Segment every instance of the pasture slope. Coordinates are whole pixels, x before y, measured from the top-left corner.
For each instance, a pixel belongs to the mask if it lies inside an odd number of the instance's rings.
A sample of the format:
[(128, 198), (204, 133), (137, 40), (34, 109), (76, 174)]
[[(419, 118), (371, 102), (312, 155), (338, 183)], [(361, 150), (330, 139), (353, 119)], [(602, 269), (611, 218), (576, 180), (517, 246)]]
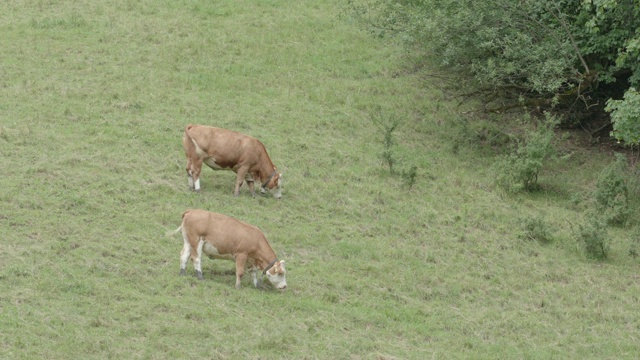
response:
[[(402, 66), (402, 49), (369, 36), (349, 20), (342, 1), (230, 0), (1, 1), (0, 6), (0, 293), (0, 359), (151, 359), (178, 358), (239, 359), (397, 359), (454, 358), (605, 359), (635, 358), (640, 352), (638, 262), (627, 254), (630, 228), (610, 229), (612, 252), (608, 262), (589, 262), (579, 250), (570, 229), (580, 221), (584, 207), (579, 191), (587, 192), (610, 155), (576, 151), (571, 166), (559, 166), (541, 175), (542, 192), (509, 197), (492, 187), (491, 155), (471, 146), (453, 152), (455, 111), (447, 98)], [(178, 226), (185, 208), (201, 208), (234, 216), (260, 227), (288, 268), (288, 291), (254, 289), (246, 277), (240, 292), (234, 289), (233, 263), (204, 259), (204, 281), (196, 281), (191, 264), (187, 277), (178, 277), (181, 237), (164, 235)], [(204, 169), (201, 194), (188, 192), (180, 139), (186, 123), (199, 123), (234, 129), (260, 138), (286, 179), (282, 201), (266, 196), (251, 199), (245, 186), (237, 199), (232, 196), (234, 175)], [(395, 134), (400, 166), (417, 165), (419, 175), (410, 189), (400, 176), (390, 176), (380, 161), (383, 133), (370, 120), (379, 111), (385, 118), (402, 120)], [(522, 219), (542, 216), (553, 230), (554, 241), (549, 246), (522, 239)]]

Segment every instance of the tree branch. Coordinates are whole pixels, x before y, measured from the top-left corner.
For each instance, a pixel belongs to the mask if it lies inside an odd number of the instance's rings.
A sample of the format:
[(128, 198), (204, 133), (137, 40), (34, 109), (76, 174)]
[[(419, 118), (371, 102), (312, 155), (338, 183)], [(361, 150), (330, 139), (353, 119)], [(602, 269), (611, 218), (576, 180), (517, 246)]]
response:
[[(545, 4), (545, 9), (551, 13), (551, 15), (559, 21), (562, 27), (566, 32), (572, 46), (583, 66), (587, 74), (589, 74), (590, 70), (586, 62), (582, 56), (573, 36), (565, 21), (557, 15)], [(555, 4), (556, 8), (559, 14), (560, 12), (559, 7)]]

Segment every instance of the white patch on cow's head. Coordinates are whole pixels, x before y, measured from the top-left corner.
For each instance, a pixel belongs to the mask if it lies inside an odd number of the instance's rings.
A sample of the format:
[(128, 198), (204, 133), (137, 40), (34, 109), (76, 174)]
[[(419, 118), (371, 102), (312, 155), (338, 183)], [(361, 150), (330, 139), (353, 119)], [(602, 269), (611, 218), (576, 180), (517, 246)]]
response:
[(269, 189), (269, 191), (276, 199), (280, 199), (282, 196), (282, 186), (283, 184), (282, 173), (278, 173), (273, 181), (275, 182), (275, 186), (273, 188)]
[(268, 279), (276, 288), (280, 290), (284, 290), (287, 286), (286, 281), (286, 270), (284, 264), (284, 260), (280, 260), (273, 265), (266, 273)]

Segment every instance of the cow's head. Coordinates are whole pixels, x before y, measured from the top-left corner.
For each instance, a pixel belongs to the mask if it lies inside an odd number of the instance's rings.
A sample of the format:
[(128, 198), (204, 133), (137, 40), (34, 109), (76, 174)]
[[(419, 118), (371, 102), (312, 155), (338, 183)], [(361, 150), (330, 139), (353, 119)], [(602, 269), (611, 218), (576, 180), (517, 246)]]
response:
[(268, 279), (276, 288), (280, 290), (284, 290), (287, 286), (286, 281), (286, 270), (284, 264), (284, 260), (278, 261), (269, 269), (265, 273)]
[(282, 196), (282, 186), (283, 184), (282, 173), (276, 172), (267, 182), (262, 188), (262, 192), (270, 192), (276, 199), (280, 199)]

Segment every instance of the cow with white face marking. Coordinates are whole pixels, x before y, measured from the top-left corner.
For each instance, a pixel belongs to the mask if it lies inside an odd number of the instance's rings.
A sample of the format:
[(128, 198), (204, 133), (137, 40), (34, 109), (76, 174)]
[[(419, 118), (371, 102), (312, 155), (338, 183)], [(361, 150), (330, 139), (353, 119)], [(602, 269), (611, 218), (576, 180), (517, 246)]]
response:
[(258, 286), (257, 270), (260, 270), (277, 289), (283, 290), (287, 287), (284, 260), (278, 260), (272, 248), (263, 233), (256, 227), (228, 216), (203, 210), (187, 210), (183, 213), (181, 226), (174, 232), (182, 232), (184, 243), (180, 258), (180, 275), (186, 274), (186, 266), (188, 259), (192, 259), (198, 279), (203, 280), (201, 260), (203, 254), (213, 259), (221, 259), (234, 260), (236, 264), (236, 288), (240, 288), (245, 269), (250, 269), (254, 286)]
[(198, 125), (187, 125), (184, 132), (183, 145), (187, 160), (187, 165), (186, 169), (190, 188), (196, 191), (200, 191), (200, 176), (203, 162), (214, 170), (232, 170), (237, 174), (234, 191), (234, 195), (238, 197), (240, 188), (246, 180), (252, 196), (255, 196), (254, 181), (260, 181), (262, 193), (271, 192), (274, 197), (278, 199), (282, 197), (282, 175), (272, 162), (263, 144), (256, 138), (233, 131), (214, 127)]

